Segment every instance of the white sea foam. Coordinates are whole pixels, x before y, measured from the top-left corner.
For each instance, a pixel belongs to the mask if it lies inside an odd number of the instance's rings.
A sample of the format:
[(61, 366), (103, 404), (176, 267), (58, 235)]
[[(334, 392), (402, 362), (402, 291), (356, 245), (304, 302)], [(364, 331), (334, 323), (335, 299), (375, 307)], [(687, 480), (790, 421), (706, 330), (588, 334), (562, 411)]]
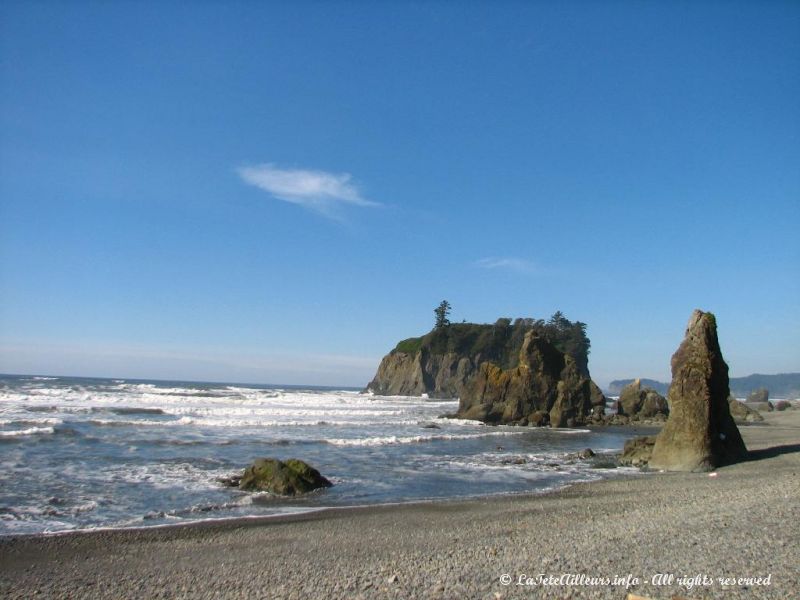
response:
[(182, 424), (183, 419), (172, 421), (159, 421), (142, 419), (136, 420), (110, 419), (90, 419), (87, 423), (97, 426), (128, 427), (152, 427), (173, 426), (187, 424), (191, 421)]
[(489, 433), (467, 434), (443, 434), (407, 436), (381, 436), (362, 438), (338, 439), (329, 439), (325, 440), (326, 443), (339, 446), (375, 446), (401, 444), (422, 443), (427, 442), (449, 440), (462, 440), (493, 436), (522, 435), (525, 431), (494, 431)]
[(40, 435), (54, 434), (54, 427), (31, 427), (31, 428), (20, 430), (0, 431), (0, 437), (10, 438), (15, 437), (22, 437)]
[(547, 430), (556, 433), (569, 435), (574, 434), (591, 433), (591, 430), (587, 429), (578, 429), (558, 428), (557, 428)]
[(460, 426), (481, 427), (486, 427), (487, 425), (481, 421), (465, 419), (444, 417), (446, 418), (437, 418), (437, 422)]
[[(230, 386), (211, 389), (161, 388), (149, 383), (125, 383), (113, 387), (85, 389), (79, 386), (58, 386), (33, 390), (28, 389), (22, 394), (15, 390), (0, 392), (0, 411), (3, 417), (23, 417), (19, 414), (6, 414), (4, 407), (22, 404), (25, 412), (49, 412), (61, 417), (91, 413), (93, 425), (120, 425), (144, 427), (170, 427), (178, 425), (192, 425), (200, 427), (265, 427), (329, 425), (334, 426), (384, 425), (406, 426), (422, 420), (436, 420), (438, 415), (433, 413), (454, 410), (456, 401), (440, 401), (430, 402), (419, 399), (388, 397), (375, 398), (364, 394), (344, 391), (330, 392), (291, 391), (287, 392)], [(137, 418), (138, 414), (159, 414), (178, 416), (180, 420)], [(108, 419), (97, 414), (104, 412), (124, 415), (128, 419)], [(469, 422), (453, 420), (454, 425)]]
[[(231, 474), (232, 468), (222, 466), (198, 465), (187, 462), (179, 463), (156, 463), (145, 465), (112, 465), (100, 473), (95, 473), (91, 475), (92, 480), (112, 485), (123, 483), (146, 485), (151, 489), (169, 490), (182, 489), (186, 490), (205, 491), (219, 487), (218, 480)], [(87, 479), (87, 475), (83, 473), (76, 473), (77, 477)]]
[(0, 426), (14, 425), (21, 426), (50, 426), (59, 425), (63, 423), (62, 419), (54, 418), (43, 418), (39, 419), (24, 418), (20, 419), (0, 419)]

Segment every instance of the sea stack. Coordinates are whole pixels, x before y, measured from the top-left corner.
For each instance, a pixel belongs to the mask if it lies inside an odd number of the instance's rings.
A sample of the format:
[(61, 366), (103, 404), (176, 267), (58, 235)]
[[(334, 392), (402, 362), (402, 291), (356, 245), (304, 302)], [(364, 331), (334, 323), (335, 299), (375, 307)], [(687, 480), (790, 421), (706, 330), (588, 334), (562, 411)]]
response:
[(593, 412), (591, 383), (590, 379), (581, 374), (573, 358), (557, 349), (553, 344), (534, 331), (528, 331), (524, 337), (516, 366), (507, 370), (490, 361), (482, 363), (479, 371), (461, 397), (457, 416), (466, 419), (474, 419), (493, 424), (549, 424), (553, 427), (572, 427), (586, 422)]
[(747, 458), (747, 450), (731, 415), (728, 402), (729, 392), (728, 367), (723, 358), (719, 345), (715, 318), (712, 313), (695, 310), (690, 318), (683, 341), (671, 359), (672, 379), (668, 394), (670, 414), (661, 433), (657, 436), (649, 468), (673, 471), (706, 471)]
[(438, 326), (424, 336), (402, 340), (383, 359), (367, 390), (377, 395), (427, 395), (432, 398), (459, 398), (457, 417), (498, 424), (568, 427), (602, 420), (606, 399), (598, 386), (591, 381), (588, 366), (589, 341), (584, 323), (570, 321), (559, 312), (548, 321), (526, 318), (500, 318), (494, 324), (455, 323)]

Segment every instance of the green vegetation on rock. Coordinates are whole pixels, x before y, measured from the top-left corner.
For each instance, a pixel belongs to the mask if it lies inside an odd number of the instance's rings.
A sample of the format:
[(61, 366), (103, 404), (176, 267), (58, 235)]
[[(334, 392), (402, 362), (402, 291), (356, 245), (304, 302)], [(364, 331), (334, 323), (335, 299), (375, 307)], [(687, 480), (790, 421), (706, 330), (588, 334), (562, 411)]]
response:
[(408, 354), (415, 354), (421, 349), (422, 345), (422, 340), (421, 336), (416, 338), (409, 338), (405, 340), (400, 341), (392, 352), (400, 352)]
[(582, 373), (588, 374), (588, 357), (590, 349), (590, 341), (586, 333), (586, 324), (579, 321), (573, 322), (567, 319), (561, 312), (556, 312), (548, 322), (541, 319), (518, 318), (513, 321), (509, 318), (501, 318), (492, 324), (460, 323), (451, 323), (445, 326), (437, 327), (424, 336), (406, 339), (399, 342), (393, 351), (408, 354), (415, 354), (421, 351), (434, 355), (443, 355), (449, 353), (465, 356), (479, 356), (481, 361), (488, 360), (506, 369), (517, 367), (519, 353), (525, 334), (529, 331), (534, 331), (551, 343), (560, 351), (571, 356)]
[(447, 300), (443, 300), (440, 304), (434, 311), (436, 319), (435, 322), (435, 329), (440, 329), (444, 327), (447, 327), (450, 323), (448, 316), (451, 310), (451, 306)]

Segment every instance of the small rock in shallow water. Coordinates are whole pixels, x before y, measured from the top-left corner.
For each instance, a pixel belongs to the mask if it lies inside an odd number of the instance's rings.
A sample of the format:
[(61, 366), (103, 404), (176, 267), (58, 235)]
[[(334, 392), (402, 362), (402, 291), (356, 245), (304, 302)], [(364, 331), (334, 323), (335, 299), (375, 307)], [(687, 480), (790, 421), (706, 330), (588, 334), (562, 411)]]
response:
[(233, 475), (229, 477), (218, 478), (217, 481), (224, 485), (226, 487), (238, 487), (242, 478), (242, 475)]
[(296, 459), (290, 459), (285, 462), (276, 459), (266, 458), (260, 458), (245, 470), (238, 485), (239, 489), (255, 491), (264, 491), (283, 496), (293, 496), (306, 493), (319, 488), (331, 487), (333, 484), (315, 469), (304, 462)]

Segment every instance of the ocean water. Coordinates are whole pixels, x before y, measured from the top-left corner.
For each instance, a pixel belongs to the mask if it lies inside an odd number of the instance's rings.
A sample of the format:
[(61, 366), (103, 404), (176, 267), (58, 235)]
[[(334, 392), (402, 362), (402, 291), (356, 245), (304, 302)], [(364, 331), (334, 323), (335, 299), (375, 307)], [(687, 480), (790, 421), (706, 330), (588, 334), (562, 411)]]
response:
[[(208, 519), (278, 514), (332, 507), (544, 491), (573, 483), (617, 475), (631, 470), (602, 468), (603, 459), (582, 461), (568, 456), (589, 446), (597, 453), (620, 451), (627, 436), (615, 432), (487, 426), (478, 422), (439, 417), (457, 409), (457, 402), (417, 398), (372, 396), (354, 390), (312, 389), (169, 382), (10, 376), (0, 376), (0, 536), (104, 527), (139, 527)], [(298, 458), (311, 464), (334, 483), (334, 487), (297, 499), (286, 499), (224, 487), (218, 480), (239, 472), (257, 457)]]

